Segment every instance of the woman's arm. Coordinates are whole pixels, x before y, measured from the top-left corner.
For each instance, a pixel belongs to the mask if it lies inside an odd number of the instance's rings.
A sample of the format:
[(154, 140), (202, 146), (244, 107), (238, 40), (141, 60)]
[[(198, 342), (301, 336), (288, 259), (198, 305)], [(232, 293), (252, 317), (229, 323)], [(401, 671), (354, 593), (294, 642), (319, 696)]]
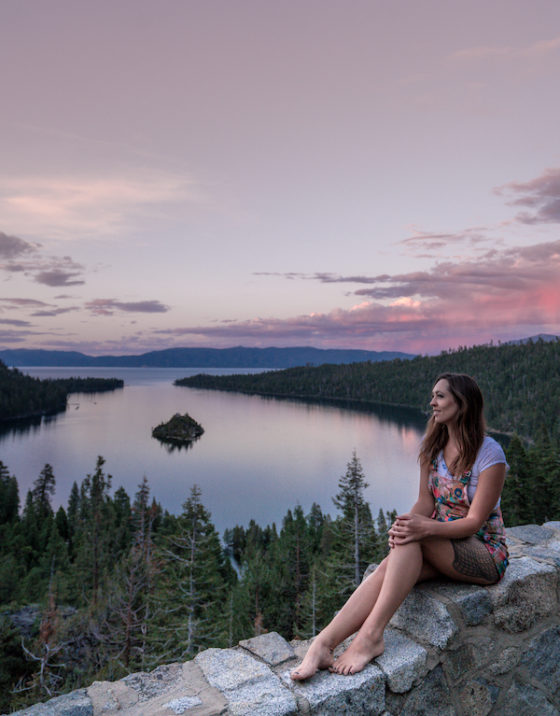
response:
[(390, 533), (392, 544), (404, 544), (408, 542), (428, 538), (435, 538), (458, 539), (474, 535), (487, 519), (499, 499), (505, 479), (506, 467), (504, 463), (498, 463), (481, 472), (473, 501), (470, 507), (466, 517), (448, 522), (441, 522), (428, 518), (425, 512), (414, 513), (414, 507), (410, 513), (399, 516), (391, 528)]
[(388, 532), (388, 541), (391, 548), (398, 544), (404, 543), (395, 537), (400, 534), (399, 522), (407, 517), (417, 516), (432, 521), (431, 517), (435, 509), (434, 498), (428, 486), (429, 468), (429, 464), (422, 464), (420, 475), (419, 493), (417, 500), (408, 513), (398, 516)]
[(431, 517), (434, 511), (434, 498), (428, 485), (429, 471), (429, 466), (427, 463), (422, 465), (420, 475), (419, 494), (416, 502), (409, 511), (409, 514), (416, 514)]

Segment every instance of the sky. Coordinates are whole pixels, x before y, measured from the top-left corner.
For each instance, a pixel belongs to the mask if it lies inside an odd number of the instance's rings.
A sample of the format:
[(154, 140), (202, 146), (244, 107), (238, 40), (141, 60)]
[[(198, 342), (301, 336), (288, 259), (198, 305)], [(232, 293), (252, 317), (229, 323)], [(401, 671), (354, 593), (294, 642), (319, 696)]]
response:
[(0, 347), (77, 350), (92, 354), (133, 354), (179, 346), (302, 346), (436, 353), (450, 348), (560, 331), (560, 3), (556, 0), (471, 0), (467, 3), (427, 0), (1, 0), (0, 19)]

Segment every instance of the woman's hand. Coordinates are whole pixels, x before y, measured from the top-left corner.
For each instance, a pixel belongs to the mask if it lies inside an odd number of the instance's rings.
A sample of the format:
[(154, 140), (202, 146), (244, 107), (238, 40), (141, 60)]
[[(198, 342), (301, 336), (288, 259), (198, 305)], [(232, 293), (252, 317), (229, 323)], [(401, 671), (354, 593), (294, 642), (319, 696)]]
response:
[(405, 544), (413, 541), (417, 541), (430, 536), (432, 532), (433, 520), (429, 517), (414, 513), (406, 513), (398, 516), (388, 532), (389, 536), (389, 546), (392, 548), (396, 546)]

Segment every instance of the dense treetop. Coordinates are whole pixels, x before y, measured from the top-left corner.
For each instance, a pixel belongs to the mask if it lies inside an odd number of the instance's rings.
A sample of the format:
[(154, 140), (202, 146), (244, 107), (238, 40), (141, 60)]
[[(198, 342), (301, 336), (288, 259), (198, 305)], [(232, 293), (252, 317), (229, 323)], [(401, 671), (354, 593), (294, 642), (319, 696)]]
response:
[(436, 377), (443, 372), (467, 373), (477, 379), (485, 398), (485, 413), (490, 429), (507, 433), (517, 433), (527, 438), (534, 438), (540, 426), (545, 425), (554, 434), (558, 429), (558, 406), (560, 402), (560, 341), (547, 342), (538, 340), (520, 345), (487, 345), (442, 352), (439, 356), (424, 356), (405, 361), (397, 360), (375, 363), (368, 362), (345, 365), (327, 365), (316, 367), (304, 367), (247, 375), (211, 376), (203, 374), (175, 381), (180, 385), (274, 396), (337, 400), (347, 400), (408, 406), (427, 411), (431, 388)]
[(49, 379), (43, 380), (25, 375), (16, 369), (10, 369), (0, 361), (0, 420), (8, 420), (17, 418), (30, 417), (65, 410), (67, 397), (70, 393), (81, 392), (98, 392), (122, 388), (124, 384), (121, 379), (87, 378)]

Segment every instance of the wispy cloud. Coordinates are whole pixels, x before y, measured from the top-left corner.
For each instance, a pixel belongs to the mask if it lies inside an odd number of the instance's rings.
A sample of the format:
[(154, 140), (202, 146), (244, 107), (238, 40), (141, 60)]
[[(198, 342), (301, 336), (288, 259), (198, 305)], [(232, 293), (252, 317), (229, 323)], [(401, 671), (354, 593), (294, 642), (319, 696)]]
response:
[(72, 260), (70, 256), (57, 257), (48, 255), (43, 252), (40, 244), (33, 244), (15, 236), (10, 236), (0, 231), (0, 258), (4, 257), (6, 261), (0, 264), (0, 269), (9, 274), (21, 273), (38, 283), (51, 287), (81, 285), (86, 282), (81, 276), (85, 269), (82, 265)]
[(374, 283), (381, 277), (369, 277), (362, 275), (353, 275), (345, 276), (329, 272), (302, 273), (294, 272), (256, 272), (252, 275), (263, 276), (269, 276), (278, 277), (290, 280), (297, 280), (318, 281), (322, 283)]
[(34, 299), (11, 297), (4, 297), (0, 299), (0, 304), (4, 303), (12, 306), (21, 307), (32, 307), (30, 308), (48, 306), (51, 304), (38, 300)]
[(36, 311), (30, 314), (33, 317), (54, 317), (71, 312), (79, 311), (81, 309), (76, 306), (71, 306), (73, 307), (47, 309), (43, 310)]
[(517, 59), (538, 58), (543, 57), (560, 50), (560, 36), (556, 36), (549, 39), (540, 40), (527, 45), (517, 47), (513, 46), (477, 46), (463, 49), (453, 53), (452, 57), (459, 59), (470, 60), (484, 60), (494, 58)]
[(25, 329), (23, 331), (21, 328), (16, 330), (5, 329), (5, 330), (0, 329), (0, 344), (19, 344), (23, 341), (32, 337), (34, 338), (38, 337), (43, 338), (46, 334), (41, 331)]
[(125, 302), (114, 299), (95, 299), (86, 303), (85, 307), (95, 315), (111, 315), (116, 311), (144, 313), (165, 313), (171, 309), (157, 300), (146, 300), (134, 302)]
[(552, 168), (546, 170), (543, 174), (527, 182), (511, 182), (498, 188), (494, 191), (500, 195), (512, 195), (516, 197), (507, 202), (511, 206), (525, 207), (529, 210), (518, 213), (516, 217), (517, 221), (524, 224), (553, 223), (560, 223), (560, 168)]
[(488, 252), (480, 259), (438, 263), (429, 270), (390, 275), (368, 276), (347, 276), (319, 273), (298, 275), (303, 280), (365, 284), (353, 292), (363, 300), (350, 309), (336, 309), (327, 313), (314, 313), (283, 319), (259, 317), (251, 320), (162, 330), (157, 333), (177, 337), (203, 337), (208, 340), (229, 342), (246, 340), (269, 345), (274, 341), (310, 342), (316, 345), (360, 345), (364, 347), (397, 346), (410, 350), (436, 350), (452, 345), (483, 340), (501, 335), (521, 332), (560, 331), (560, 241)]
[(132, 223), (138, 223), (161, 205), (180, 202), (185, 204), (202, 203), (206, 201), (200, 189), (191, 178), (183, 175), (139, 170), (132, 175), (118, 174), (103, 176), (32, 176), (24, 177), (0, 176), (0, 211), (6, 224), (17, 226), (23, 234), (71, 240), (76, 238), (118, 234)]
[(27, 327), (31, 325), (29, 322), (23, 320), (15, 319), (0, 319), (0, 324), (7, 325), (11, 325), (21, 327)]
[(11, 260), (12, 259), (35, 252), (37, 249), (37, 244), (32, 244), (18, 237), (8, 235), (3, 232), (0, 232), (0, 258)]
[(465, 245), (471, 249), (483, 250), (483, 244), (491, 240), (486, 233), (491, 227), (478, 226), (465, 229), (458, 232), (427, 232), (415, 227), (413, 235), (401, 240), (399, 244), (403, 245), (407, 250), (410, 249), (417, 257), (428, 258), (434, 257), (434, 252), (439, 252), (450, 247), (455, 247), (459, 245)]
[(49, 270), (41, 271), (35, 275), (34, 280), (38, 283), (53, 287), (80, 285), (85, 284), (84, 280), (78, 278), (79, 272), (66, 271), (59, 268)]

